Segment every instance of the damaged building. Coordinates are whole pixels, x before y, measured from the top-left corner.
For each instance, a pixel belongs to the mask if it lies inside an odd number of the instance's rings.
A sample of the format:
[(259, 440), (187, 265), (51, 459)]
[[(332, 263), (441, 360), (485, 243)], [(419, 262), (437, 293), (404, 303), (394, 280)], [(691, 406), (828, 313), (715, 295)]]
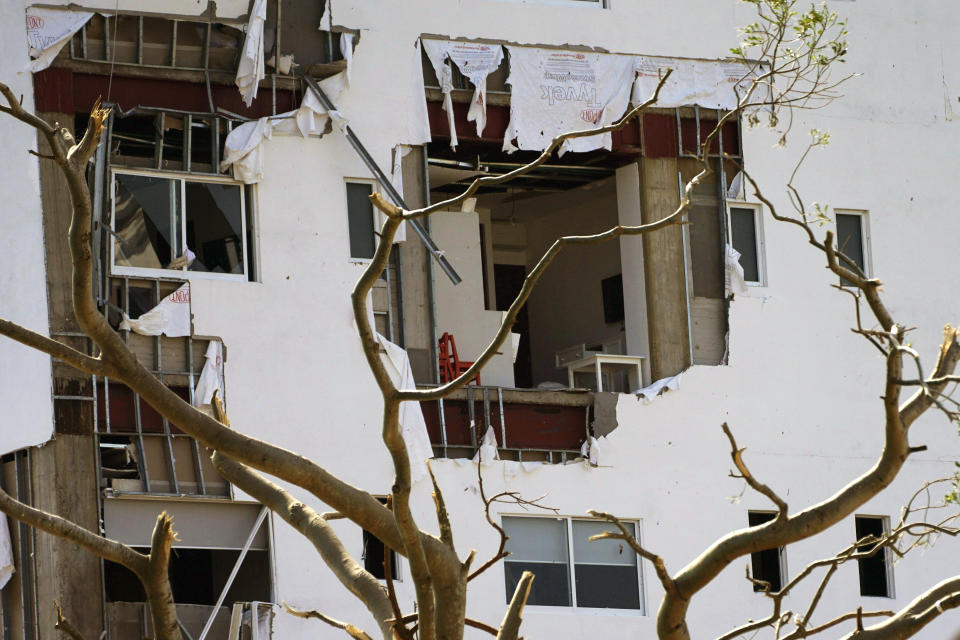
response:
[[(730, 423), (758, 475), (800, 507), (826, 499), (873, 462), (879, 445), (881, 365), (859, 335), (848, 297), (800, 232), (774, 221), (739, 171), (742, 165), (786, 207), (782, 189), (804, 144), (776, 148), (777, 138), (736, 118), (725, 123), (701, 157), (702, 142), (732, 108), (744, 69), (726, 57), (749, 13), (739, 1), (700, 0), (682, 8), (666, 0), (420, 0), (404, 3), (271, 0), (54, 2), (0, 7), (1, 77), (32, 111), (81, 137), (97, 99), (113, 109), (87, 175), (94, 206), (95, 285), (98, 308), (144, 365), (183, 399), (201, 408), (219, 391), (236, 429), (309, 457), (345, 481), (386, 498), (394, 471), (380, 437), (382, 402), (358, 340), (349, 294), (378, 247), (381, 216), (368, 197), (375, 192), (407, 210), (446, 201), (481, 177), (502, 177), (538, 156), (558, 133), (609, 124), (653, 94), (663, 69), (674, 70), (658, 104), (617, 132), (570, 140), (537, 169), (513, 181), (488, 181), (469, 200), (403, 226), (369, 306), (398, 383), (428, 390), (466, 371), (496, 333), (527, 278), (556, 239), (654, 222), (677, 209), (686, 183), (708, 162), (713, 171), (692, 190), (686, 224), (568, 249), (552, 262), (511, 327), (509, 337), (472, 383), (444, 398), (405, 407), (402, 420), (414, 477), (413, 511), (424, 529), (435, 521), (426, 459), (445, 493), (459, 550), (495, 553), (500, 536), (486, 522), (476, 484), (479, 459), (489, 493), (511, 491), (542, 500), (553, 512), (496, 504), (493, 513), (510, 536), (508, 559), (472, 582), (467, 616), (497, 625), (524, 569), (538, 576), (523, 618), (526, 637), (653, 638), (662, 589), (650, 565), (611, 541), (590, 546), (585, 539), (607, 529), (588, 509), (616, 513), (676, 571), (723, 534), (772, 518), (771, 504), (729, 476), (729, 451), (719, 424)], [(157, 512), (168, 511), (178, 533), (170, 574), (181, 625), (191, 640), (337, 637), (341, 631), (283, 613), (282, 601), (373, 629), (369, 611), (339, 584), (304, 538), (217, 473), (206, 450), (119, 381), (87, 375), (6, 339), (0, 341), (2, 486), (9, 494), (136, 548), (148, 547)], [(852, 31), (846, 97), (823, 111), (798, 112), (793, 135), (829, 128), (834, 143), (800, 174), (807, 198), (831, 204), (825, 222), (865, 273), (881, 278), (898, 311), (920, 329), (910, 337), (921, 353), (934, 353), (943, 324), (960, 316), (956, 295), (936, 280), (954, 254), (945, 155), (960, 137), (955, 119), (960, 69), (944, 52), (960, 13), (954, 7), (842, 1)], [(56, 165), (33, 156), (37, 134), (3, 115), (0, 315), (93, 354), (72, 312), (68, 190)], [(152, 633), (145, 595), (132, 572), (9, 519), (0, 530), (2, 640), (56, 638), (54, 600), (89, 639), (136, 640)], [(700, 637), (768, 614), (769, 604), (744, 577), (744, 562), (757, 577), (781, 585), (809, 563), (889, 525), (922, 482), (953, 474), (960, 445), (950, 425), (927, 415), (918, 429), (918, 452), (889, 489), (822, 536), (734, 562), (691, 607), (690, 628)], [(824, 619), (858, 607), (898, 610), (916, 594), (960, 568), (949, 539), (895, 564), (892, 552), (840, 569), (822, 606)], [(331, 522), (349, 552), (377, 576), (384, 576), (384, 543), (346, 519)], [(387, 553), (402, 610), (412, 612), (416, 595), (405, 559)], [(919, 637), (944, 638), (958, 625), (946, 615)]]

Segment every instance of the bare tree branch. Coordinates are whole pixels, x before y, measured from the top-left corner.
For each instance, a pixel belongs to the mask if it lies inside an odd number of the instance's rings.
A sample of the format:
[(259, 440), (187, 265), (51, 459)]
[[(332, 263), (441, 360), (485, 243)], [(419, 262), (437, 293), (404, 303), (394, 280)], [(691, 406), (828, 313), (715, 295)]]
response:
[(739, 474), (730, 473), (731, 477), (744, 479), (751, 488), (770, 499), (777, 507), (777, 516), (773, 522), (785, 520), (787, 513), (787, 504), (770, 488), (766, 485), (757, 481), (744, 462), (742, 456), (743, 452), (746, 448), (738, 448), (736, 441), (727, 423), (725, 421), (722, 425), (722, 429), (729, 441), (731, 446), (731, 457), (739, 473)]
[(306, 619), (317, 619), (331, 626), (345, 631), (349, 636), (355, 640), (372, 640), (369, 635), (360, 629), (349, 623), (341, 622), (330, 617), (316, 610), (302, 611), (293, 608), (284, 601), (282, 604), (287, 612), (294, 616)]
[(522, 622), (522, 613), (527, 601), (534, 578), (534, 574), (528, 571), (524, 571), (518, 583), (511, 601), (496, 637), (496, 640), (518, 640), (519, 629)]

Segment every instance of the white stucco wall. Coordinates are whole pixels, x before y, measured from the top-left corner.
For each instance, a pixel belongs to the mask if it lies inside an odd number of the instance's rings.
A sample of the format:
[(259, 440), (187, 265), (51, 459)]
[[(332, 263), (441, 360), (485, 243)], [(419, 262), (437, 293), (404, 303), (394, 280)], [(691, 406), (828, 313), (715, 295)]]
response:
[[(749, 491), (733, 502), (743, 484), (726, 476), (731, 463), (719, 425), (729, 421), (756, 475), (776, 488), (795, 510), (822, 499), (873, 464), (880, 441), (882, 363), (870, 346), (847, 330), (853, 321), (849, 297), (832, 290), (822, 260), (795, 229), (768, 220), (764, 226), (768, 285), (737, 297), (730, 309), (730, 366), (695, 368), (684, 375), (680, 388), (648, 407), (625, 395), (618, 405), (619, 428), (601, 445), (601, 467), (556, 466), (525, 473), (495, 462), (485, 471), (489, 492), (513, 488), (575, 517), (594, 507), (641, 520), (642, 540), (676, 571), (729, 529), (746, 526), (746, 511), (770, 506)], [(234, 427), (308, 456), (346, 480), (380, 495), (388, 492), (393, 477), (380, 438), (380, 402), (352, 328), (348, 295), (363, 267), (349, 261), (343, 180), (368, 174), (339, 132), (316, 140), (277, 136), (265, 145), (266, 178), (256, 189), (259, 283), (194, 282), (195, 332), (222, 337), (227, 348), (227, 398)], [(744, 154), (753, 173), (785, 207), (781, 186), (811, 126), (832, 130), (833, 143), (813, 155), (797, 183), (807, 200), (869, 211), (872, 261), (894, 315), (916, 329), (910, 339), (931, 365), (942, 324), (960, 316), (949, 270), (958, 229), (951, 193), (958, 136), (953, 106), (960, 92), (960, 68), (949, 56), (960, 11), (949, 3), (837, 2), (850, 19), (851, 49), (846, 68), (864, 75), (845, 86), (845, 100), (798, 119), (787, 150), (772, 150), (774, 138), (759, 130), (744, 134)], [(409, 85), (413, 41), (422, 34), (491, 38), (533, 44), (597, 46), (611, 51), (717, 58), (736, 42), (735, 26), (750, 19), (738, 2), (614, 2), (608, 11), (496, 0), (420, 0), (414, 4), (334, 1), (334, 23), (362, 30), (350, 87), (338, 105), (375, 157), (385, 166), (416, 100)], [(0, 314), (42, 331), (47, 323), (36, 163), (7, 153), (0, 192), (7, 204), (0, 243)], [(278, 521), (274, 549), (277, 598), (373, 629), (368, 613), (334, 581), (305, 540)], [(49, 360), (8, 342), (0, 342), (0, 398), (7, 407), (0, 438), (22, 435), (26, 426), (50, 433)], [(652, 637), (659, 592), (650, 567), (645, 566), (646, 615), (528, 608), (523, 632), (529, 637)], [(960, 572), (953, 541), (943, 539), (935, 548), (895, 566), (897, 600), (859, 599), (855, 567), (846, 567), (835, 579), (818, 620), (854, 607), (897, 608), (941, 576)], [(911, 443), (930, 447), (912, 458), (893, 487), (857, 512), (895, 518), (905, 497), (923, 481), (951, 473), (960, 448), (954, 427), (933, 414), (915, 425)], [(767, 609), (743, 578), (743, 558), (694, 600), (689, 621), (696, 637), (710, 637)], [(447, 498), (460, 554), (476, 548), (481, 559), (493, 551), (497, 538), (482, 520), (473, 466), (438, 460), (434, 467)], [(469, 615), (493, 624), (501, 619), (505, 604), (502, 568), (494, 568), (472, 584)], [(788, 577), (812, 559), (831, 554), (853, 540), (852, 518), (813, 540), (789, 547)], [(3, 9), (4, 60), (26, 60), (20, 43), (22, 9)], [(341, 632), (281, 615), (276, 622), (277, 638), (338, 637)], [(418, 517), (425, 530), (435, 527), (427, 484), (420, 481), (415, 498)], [(31, 147), (32, 133), (4, 124), (0, 139), (11, 150)], [(346, 545), (358, 558), (362, 550), (359, 528), (338, 521)], [(957, 627), (956, 617), (945, 617), (920, 637), (943, 638)], [(193, 2), (169, 2), (149, 10), (200, 12)], [(247, 3), (217, 3), (221, 15), (241, 15)], [(28, 78), (7, 74), (26, 100), (32, 99)], [(408, 578), (397, 586), (409, 611), (411, 586)], [(628, 324), (631, 342), (644, 339), (645, 328)], [(642, 264), (641, 255), (624, 251), (625, 263)], [(479, 258), (460, 273), (478, 275)], [(444, 237), (444, 218), (436, 218), (436, 237)], [(114, 10), (110, 2), (82, 4)]]
[[(0, 146), (4, 151), (0, 158), (0, 201), (4, 202), (0, 234), (0, 316), (44, 335), (49, 332), (43, 228), (37, 159), (26, 152), (37, 147), (36, 130), (0, 113)], [(4, 407), (0, 425), (0, 453), (46, 442), (53, 433), (50, 357), (5, 338), (0, 338), (0, 406)], [(22, 95), (25, 109), (33, 109), (32, 76), (18, 73), (28, 65), (25, 43), (25, 12), (17, 3), (5, 3), (0, 6), (0, 60), (4, 61), (0, 80), (18, 96)]]

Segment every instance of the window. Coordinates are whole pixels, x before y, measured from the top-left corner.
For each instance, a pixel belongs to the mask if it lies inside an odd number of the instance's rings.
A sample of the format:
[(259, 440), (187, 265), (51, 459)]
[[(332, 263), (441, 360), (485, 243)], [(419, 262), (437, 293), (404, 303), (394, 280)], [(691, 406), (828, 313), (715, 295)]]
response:
[[(363, 547), (362, 556), (364, 568), (376, 578), (382, 580), (386, 580), (386, 568), (389, 567), (391, 578), (395, 580), (400, 580), (398, 557), (394, 550), (389, 550), (389, 557), (385, 556), (387, 549), (382, 540), (366, 530), (362, 530)], [(387, 497), (377, 497), (382, 504), (387, 504)]]
[[(855, 263), (864, 274), (870, 275), (868, 246), (869, 240), (866, 212), (846, 211), (836, 211), (837, 236), (836, 240), (838, 249)], [(850, 283), (844, 280), (842, 284), (849, 287)], [(841, 261), (841, 266), (850, 266)]]
[[(893, 590), (892, 569), (889, 562), (887, 548), (882, 548), (870, 557), (858, 559), (860, 590), (861, 596), (885, 597), (894, 598)], [(870, 535), (880, 539), (889, 529), (887, 517), (855, 516), (855, 522), (856, 536), (858, 541)], [(869, 552), (873, 547), (874, 543), (868, 543), (857, 547), (857, 552)]]
[(738, 203), (730, 205), (729, 211), (730, 234), (732, 247), (741, 254), (739, 262), (744, 271), (744, 280), (749, 284), (762, 285), (764, 281), (762, 232), (761, 219), (761, 210), (760, 206)]
[[(751, 574), (754, 580), (766, 581), (770, 584), (769, 592), (777, 592), (783, 587), (785, 572), (783, 547), (760, 551), (751, 554)], [(753, 527), (761, 525), (775, 518), (776, 514), (771, 512), (751, 512), (747, 513), (749, 526)], [(753, 590), (758, 592), (764, 589), (754, 582)]]
[(118, 275), (135, 275), (153, 277), (183, 276), (246, 280), (250, 277), (248, 202), (248, 188), (227, 178), (174, 177), (154, 172), (137, 172), (124, 170), (112, 172), (113, 196), (111, 223), (113, 234), (111, 257), (113, 274)]
[[(536, 574), (527, 604), (532, 605), (562, 606), (566, 607), (631, 609), (643, 612), (642, 582), (636, 555), (627, 544), (617, 540), (603, 540), (590, 543), (588, 537), (610, 530), (610, 525), (603, 521), (545, 517), (520, 517), (504, 516), (502, 522), (509, 539), (505, 548), (510, 554), (505, 561), (506, 602), (510, 601), (524, 570)], [(633, 524), (635, 536), (638, 528)]]
[(360, 260), (369, 260), (373, 258), (376, 246), (375, 237), (375, 220), (373, 206), (369, 199), (374, 187), (372, 183), (350, 181), (346, 183), (348, 224), (350, 251), (350, 258)]

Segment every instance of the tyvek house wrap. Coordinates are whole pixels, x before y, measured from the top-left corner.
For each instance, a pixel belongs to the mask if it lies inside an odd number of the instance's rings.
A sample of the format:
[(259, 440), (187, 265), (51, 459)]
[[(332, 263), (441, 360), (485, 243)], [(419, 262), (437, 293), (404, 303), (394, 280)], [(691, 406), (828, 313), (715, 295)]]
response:
[(29, 7), (26, 13), (26, 26), (30, 57), (33, 58), (28, 70), (34, 73), (48, 68), (59, 52), (69, 41), (72, 36), (93, 16), (93, 12), (52, 9), (35, 7)]
[[(612, 123), (624, 113), (628, 105), (634, 74), (634, 57), (622, 55), (508, 46), (510, 57), (510, 70), (508, 82), (511, 86), (510, 121), (505, 134), (503, 148), (507, 152), (544, 149), (554, 137), (565, 132), (595, 129)], [(607, 133), (564, 141), (559, 151), (585, 152), (600, 148), (611, 149), (612, 135)]]
[(475, 88), (467, 114), (467, 120), (476, 122), (478, 136), (482, 136), (486, 123), (487, 90), (486, 85), (487, 77), (499, 67), (503, 58), (503, 46), (497, 45), (440, 40), (423, 39), (422, 44), (439, 80), (444, 97), (443, 107), (446, 112), (451, 135), (451, 146), (456, 147), (456, 134), (453, 121), (453, 109), (450, 93), (453, 89), (451, 61), (456, 64), (462, 74), (471, 80)]

